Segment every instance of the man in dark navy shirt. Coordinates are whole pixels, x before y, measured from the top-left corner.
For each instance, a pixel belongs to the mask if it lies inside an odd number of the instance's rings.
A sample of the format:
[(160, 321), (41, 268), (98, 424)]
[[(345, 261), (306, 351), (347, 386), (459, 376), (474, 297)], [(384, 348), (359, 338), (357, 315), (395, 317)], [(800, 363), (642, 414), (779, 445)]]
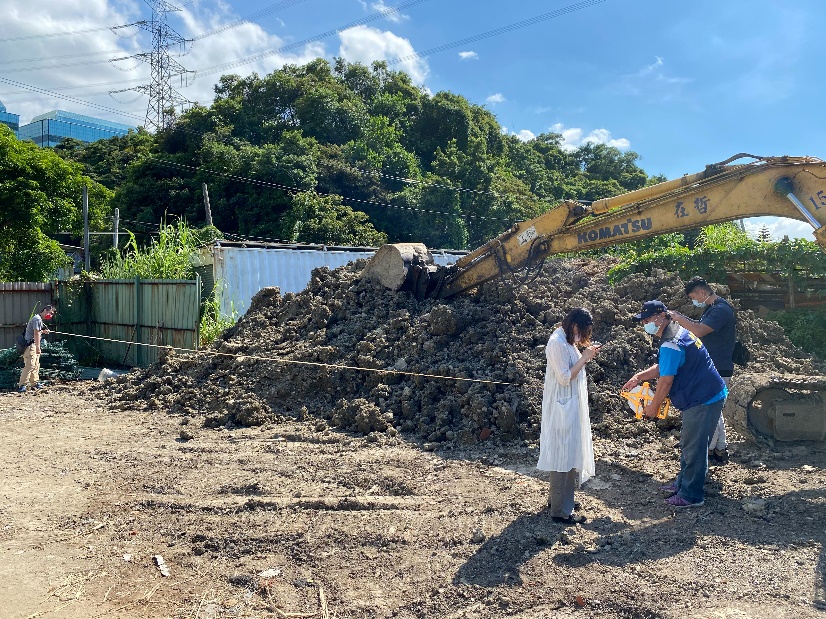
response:
[[(719, 374), (723, 379), (727, 386), (732, 375), (734, 366), (732, 359), (736, 338), (736, 320), (734, 310), (726, 300), (716, 295), (704, 278), (697, 276), (686, 282), (685, 291), (695, 306), (705, 308), (702, 317), (697, 321), (671, 310), (672, 320), (701, 339), (709, 354)], [(726, 462), (728, 457), (725, 426), (722, 413), (709, 447), (709, 457), (720, 462)]]

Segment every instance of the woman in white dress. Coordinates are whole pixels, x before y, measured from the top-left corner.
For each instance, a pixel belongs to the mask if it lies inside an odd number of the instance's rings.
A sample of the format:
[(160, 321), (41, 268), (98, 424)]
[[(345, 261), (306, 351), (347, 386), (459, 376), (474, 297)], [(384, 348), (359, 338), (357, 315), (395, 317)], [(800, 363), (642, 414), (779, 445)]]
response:
[(575, 489), (594, 475), (594, 458), (588, 404), (587, 379), (584, 367), (596, 355), (600, 345), (591, 343), (593, 319), (589, 311), (583, 308), (577, 308), (570, 311), (550, 337), (546, 349), (547, 366), (544, 385), (538, 469), (550, 472), (550, 491), (548, 504), (553, 521), (569, 525), (586, 521), (584, 516), (574, 514), (575, 505), (574, 496)]

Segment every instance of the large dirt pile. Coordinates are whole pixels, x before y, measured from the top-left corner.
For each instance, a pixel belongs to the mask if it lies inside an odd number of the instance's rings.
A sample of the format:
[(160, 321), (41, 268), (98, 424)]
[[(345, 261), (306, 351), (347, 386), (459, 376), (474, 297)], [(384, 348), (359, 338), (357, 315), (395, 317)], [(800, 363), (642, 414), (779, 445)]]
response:
[[(645, 300), (656, 298), (689, 315), (696, 314), (677, 275), (656, 270), (647, 276), (633, 274), (614, 286), (605, 277), (611, 261), (580, 259), (550, 261), (539, 278), (522, 286), (515, 277), (488, 284), (475, 293), (444, 301), (418, 301), (408, 294), (390, 292), (359, 278), (365, 262), (357, 262), (336, 270), (316, 269), (306, 291), (282, 296), (276, 288), (263, 289), (254, 299), (247, 314), (209, 350), (198, 354), (168, 354), (160, 364), (122, 377), (108, 387), (121, 402), (145, 401), (147, 406), (186, 416), (204, 416), (204, 426), (255, 425), (285, 417), (318, 417), (320, 427), (330, 426), (368, 434), (382, 441), (400, 432), (413, 433), (429, 442), (456, 441), (467, 444), (491, 436), (506, 438), (533, 438), (538, 434), (545, 365), (544, 348), (551, 331), (569, 309), (580, 305), (591, 310), (595, 319), (595, 340), (605, 343), (596, 362), (588, 365), (591, 412), (595, 434), (627, 435), (654, 431), (652, 424), (626, 424), (630, 411), (618, 392), (631, 373), (652, 363), (656, 356), (649, 337), (630, 319)], [(778, 325), (758, 318), (750, 311), (738, 311), (740, 337), (753, 352), (747, 372), (811, 374), (824, 372), (820, 361), (792, 345)]]

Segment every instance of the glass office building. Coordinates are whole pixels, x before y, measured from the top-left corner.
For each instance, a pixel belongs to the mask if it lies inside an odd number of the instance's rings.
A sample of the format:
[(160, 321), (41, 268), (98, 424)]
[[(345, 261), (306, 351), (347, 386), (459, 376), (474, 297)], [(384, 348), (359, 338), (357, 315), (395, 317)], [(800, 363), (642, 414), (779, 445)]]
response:
[(92, 142), (102, 139), (125, 135), (134, 127), (59, 110), (55, 110), (35, 117), (28, 123), (20, 127), (18, 131), (19, 140), (32, 140), (39, 146), (53, 147), (59, 144), (64, 138), (74, 138), (83, 142)]
[(16, 136), (18, 134), (19, 126), (19, 115), (15, 114), (8, 113), (5, 106), (0, 100), (0, 123), (4, 124), (10, 127)]

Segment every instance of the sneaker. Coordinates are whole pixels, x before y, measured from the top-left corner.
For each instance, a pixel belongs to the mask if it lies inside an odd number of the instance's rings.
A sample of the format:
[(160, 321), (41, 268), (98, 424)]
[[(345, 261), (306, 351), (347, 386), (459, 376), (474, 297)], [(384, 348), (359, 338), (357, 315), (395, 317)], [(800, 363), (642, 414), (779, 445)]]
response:
[(27, 386), (25, 385), (20, 385), (18, 389), (18, 392), (21, 393), (25, 393), (27, 390)]
[(676, 508), (697, 507), (702, 506), (705, 501), (701, 501), (693, 503), (689, 502), (675, 493), (675, 495), (665, 500), (665, 503), (672, 507)]
[(32, 387), (36, 390), (42, 389), (42, 388), (46, 386), (43, 383), (39, 382), (38, 382)]
[(559, 523), (561, 523), (566, 526), (571, 526), (577, 524), (582, 524), (587, 522), (587, 518), (582, 515), (572, 514), (567, 517), (563, 517), (553, 516), (552, 521)]
[(676, 493), (678, 489), (676, 485), (676, 481), (667, 484), (660, 487), (658, 491), (668, 493), (672, 495)]

